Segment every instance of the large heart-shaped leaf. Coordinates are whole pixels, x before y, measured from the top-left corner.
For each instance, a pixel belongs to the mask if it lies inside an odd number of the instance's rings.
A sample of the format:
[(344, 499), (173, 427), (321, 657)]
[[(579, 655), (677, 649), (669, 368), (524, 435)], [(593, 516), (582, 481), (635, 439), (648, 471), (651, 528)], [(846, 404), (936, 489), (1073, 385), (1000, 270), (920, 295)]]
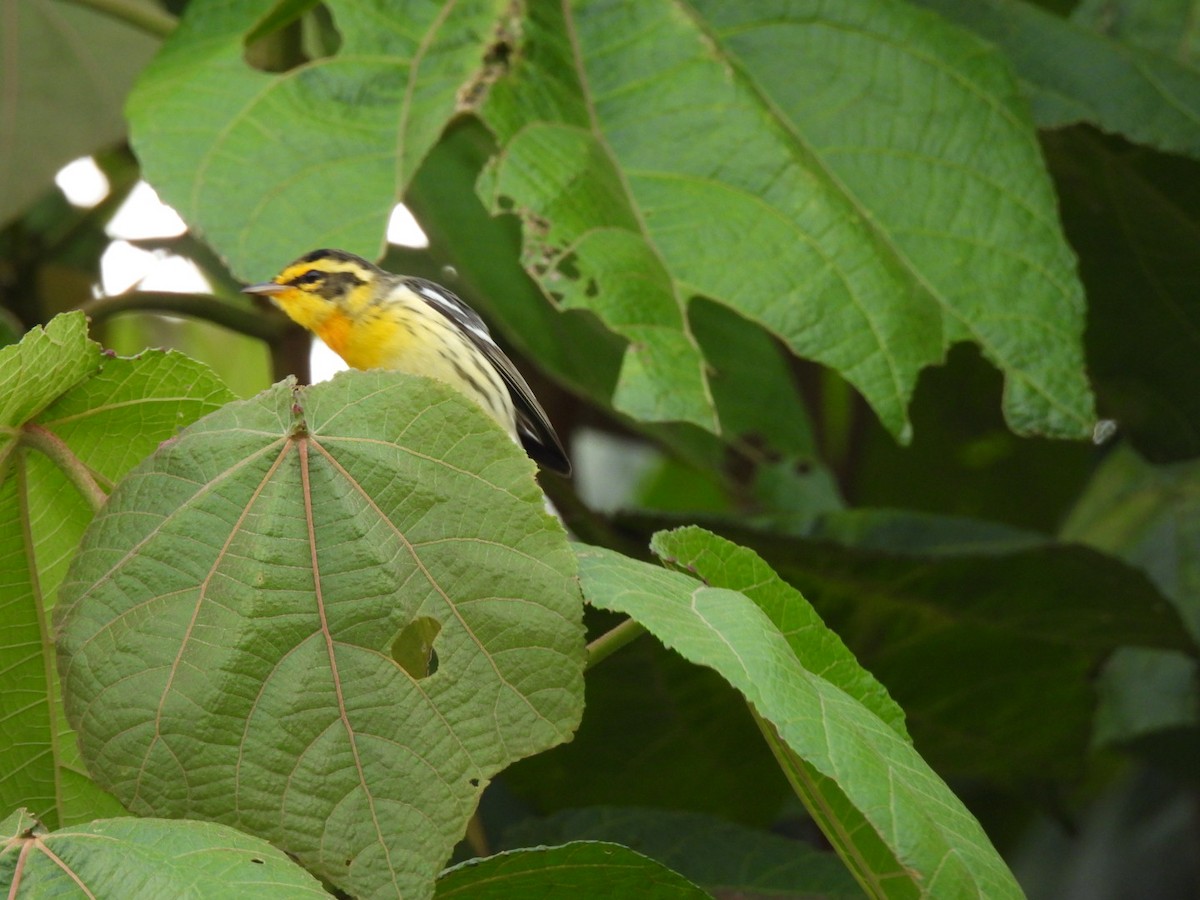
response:
[(310, 870), (358, 896), (424, 896), (463, 830), (486, 783), (501, 767), (567, 739), (581, 716), (583, 654), (580, 599), (570, 552), (560, 525), (544, 512), (530, 462), (485, 413), (440, 383), (396, 373), (350, 372), (307, 390), (286, 383), (203, 419), (130, 474), (86, 534), (63, 590), (61, 660), (68, 711), (94, 774), (136, 813), (219, 820), (267, 838), (296, 855)]

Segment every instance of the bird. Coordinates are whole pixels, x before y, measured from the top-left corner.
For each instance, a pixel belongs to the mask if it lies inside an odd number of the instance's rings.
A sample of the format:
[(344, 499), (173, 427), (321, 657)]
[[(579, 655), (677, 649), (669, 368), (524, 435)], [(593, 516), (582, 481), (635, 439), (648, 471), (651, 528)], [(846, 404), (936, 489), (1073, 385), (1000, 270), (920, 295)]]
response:
[(296, 259), (270, 281), (244, 287), (244, 293), (266, 297), (301, 326), (318, 336), (352, 368), (393, 370), (435, 378), (458, 390), (492, 416), (536, 462), (567, 476), (572, 471), (569, 458), (548, 417), (522, 375), (495, 342), (481, 317), (452, 291), (424, 278), (393, 274), (352, 253), (335, 249), (316, 249)]

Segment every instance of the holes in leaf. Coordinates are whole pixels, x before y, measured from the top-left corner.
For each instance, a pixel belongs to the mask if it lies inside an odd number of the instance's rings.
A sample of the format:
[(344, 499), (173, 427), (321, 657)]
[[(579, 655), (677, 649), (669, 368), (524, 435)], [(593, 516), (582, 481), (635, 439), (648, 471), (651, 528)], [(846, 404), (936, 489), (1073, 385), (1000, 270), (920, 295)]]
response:
[(506, 17), (500, 19), (483, 59), (483, 65), (459, 93), (457, 107), (461, 111), (474, 111), (481, 105), (491, 86), (507, 74), (509, 69), (510, 59), (515, 51), (513, 29), (518, 26), (515, 17), (511, 23)]
[(479, 787), (479, 779), (474, 777), (469, 779), (469, 782), (472, 787)]
[(569, 279), (575, 281), (579, 280), (581, 276), (581, 272), (578, 265), (578, 256), (574, 252), (565, 254), (557, 261), (556, 265), (557, 271)]
[(342, 39), (334, 24), (332, 15), (324, 4), (311, 4), (310, 0), (278, 0), (245, 37), (243, 58), (249, 66), (264, 72), (275, 73), (287, 71), (312, 60), (334, 56), (340, 48)]
[(404, 627), (393, 641), (391, 647), (391, 653), (393, 660), (412, 677), (419, 680), (435, 673), (438, 667), (438, 659), (434, 644), (441, 629), (441, 623), (431, 617), (419, 617)]
[(258, 865), (266, 864), (264, 860), (260, 858), (251, 858), (251, 862), (255, 864), (260, 864)]

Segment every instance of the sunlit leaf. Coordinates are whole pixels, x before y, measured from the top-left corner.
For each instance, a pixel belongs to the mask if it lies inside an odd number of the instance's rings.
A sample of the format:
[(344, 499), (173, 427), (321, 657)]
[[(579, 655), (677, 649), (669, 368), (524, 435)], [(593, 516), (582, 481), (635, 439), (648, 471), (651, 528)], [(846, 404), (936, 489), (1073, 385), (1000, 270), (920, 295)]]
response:
[[(909, 436), (906, 409), (919, 369), (941, 360), (949, 343), (975, 341), (1006, 376), (1005, 414), (1015, 430), (1076, 437), (1090, 434), (1094, 419), (1081, 359), (1082, 299), (1022, 101), (1000, 55), (926, 13), (870, 0), (794, 9), (781, 17), (754, 4), (697, 3), (684, 14), (664, 0), (530, 5), (521, 18), (508, 18), (499, 2), (388, 7), (332, 1), (328, 4), (343, 41), (336, 53), (278, 74), (255, 72), (243, 58), (243, 39), (258, 23), (245, 7), (194, 5), (140, 84), (130, 104), (134, 141), (150, 178), (245, 276), (261, 277), (302, 250), (326, 243), (377, 256), (387, 214), (458, 104), (479, 113), (501, 142), (501, 153), (481, 183), (481, 194), (496, 212), (515, 211), (525, 223), (524, 265), (564, 308), (590, 309), (628, 343), (610, 402), (635, 418), (720, 428), (704, 351), (692, 330), (690, 302), (704, 295), (777, 336), (794, 352), (834, 367), (864, 393), (893, 434)], [(609, 45), (614, 29), (634, 37)]]
[(877, 680), (862, 667), (836, 634), (828, 629), (804, 597), (775, 573), (767, 563), (755, 552), (697, 527), (686, 527), (654, 534), (651, 544), (652, 551), (671, 567), (697, 577), (710, 587), (736, 590), (753, 600), (768, 616), (788, 642), (800, 663), (807, 669), (849, 694), (894, 728), (903, 737), (908, 738), (903, 712)]
[(776, 6), (699, 2), (684, 10), (665, 2), (585, 2), (531, 5), (509, 75), (497, 83), (480, 110), (503, 148), (480, 191), (497, 211), (514, 211), (525, 221), (525, 265), (566, 308), (589, 308), (630, 341), (613, 403), (641, 419), (681, 419), (714, 428), (714, 406), (687, 309), (695, 295), (711, 298), (778, 335), (794, 352), (836, 368), (864, 394), (891, 431), (908, 436), (906, 409), (919, 369), (940, 360), (950, 342), (973, 340), (1006, 375), (1005, 413), (1015, 430), (1079, 437), (1090, 432), (1093, 418), (1080, 347), (1083, 300), (1022, 99), (1002, 57), (961, 31), (903, 4), (867, 2)]
[(331, 0), (328, 5), (342, 40), (337, 53), (279, 73), (257, 72), (245, 59), (246, 35), (260, 27), (265, 5), (249, 3), (189, 4), (180, 24), (138, 82), (128, 104), (132, 141), (149, 180), (191, 225), (196, 225), (244, 280), (261, 280), (304, 251), (321, 246), (340, 247), (374, 257), (381, 251), (387, 220), (406, 183), (456, 109), (458, 93), (480, 64), (502, 3), (484, 0), (451, 3)]

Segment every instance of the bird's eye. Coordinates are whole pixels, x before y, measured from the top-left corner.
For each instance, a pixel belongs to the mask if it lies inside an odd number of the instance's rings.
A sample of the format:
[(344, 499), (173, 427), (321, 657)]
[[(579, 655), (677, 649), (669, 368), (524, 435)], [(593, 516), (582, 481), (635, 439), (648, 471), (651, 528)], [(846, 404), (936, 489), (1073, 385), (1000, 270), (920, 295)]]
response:
[(315, 270), (311, 270), (294, 279), (291, 283), (295, 286), (313, 285), (319, 283), (323, 278), (323, 274)]

